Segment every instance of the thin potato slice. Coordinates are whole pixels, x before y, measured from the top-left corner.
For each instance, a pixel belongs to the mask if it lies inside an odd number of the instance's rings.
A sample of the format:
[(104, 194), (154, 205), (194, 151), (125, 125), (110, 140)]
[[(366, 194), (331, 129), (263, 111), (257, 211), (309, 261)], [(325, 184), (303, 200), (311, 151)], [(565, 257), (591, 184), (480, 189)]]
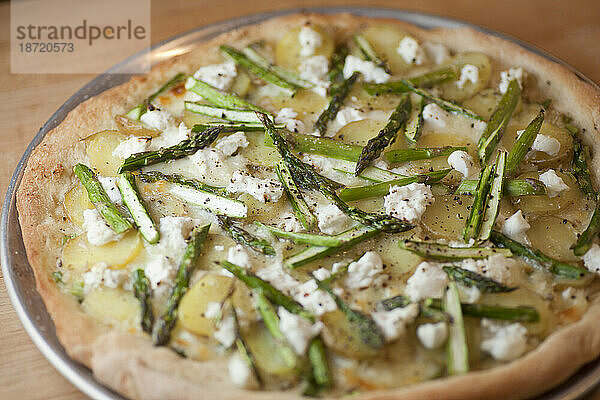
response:
[(427, 207), (422, 219), (422, 223), (435, 239), (440, 238), (451, 240), (460, 240), (462, 237), (462, 233), (469, 215), (472, 202), (472, 197), (468, 196), (445, 195), (441, 196), (437, 196), (434, 203)]
[[(287, 32), (278, 42), (275, 49), (275, 63), (285, 68), (292, 69), (297, 69), (304, 57), (301, 56), (301, 45), (298, 36), (301, 28), (296, 28)], [(322, 55), (330, 59), (334, 51), (335, 44), (332, 35), (327, 32), (323, 27), (316, 25), (312, 25), (309, 27), (320, 34), (322, 41), (322, 45), (315, 49), (314, 55)]]
[(288, 366), (285, 361), (279, 354), (276, 349), (279, 344), (262, 324), (258, 325), (254, 324), (248, 331), (243, 333), (244, 339), (249, 349), (255, 360), (257, 368), (267, 374), (276, 376), (280, 378), (292, 378), (295, 372), (293, 367)]
[[(563, 211), (567, 209), (576, 203), (579, 204), (583, 200), (579, 189), (575, 180), (571, 175), (558, 171), (556, 173), (564, 182), (569, 188), (552, 197), (546, 196), (528, 196), (512, 197), (511, 199), (516, 208), (521, 210), (526, 214), (530, 213), (539, 214), (555, 214), (562, 210)], [(533, 178), (539, 180), (540, 172), (529, 172), (519, 176), (519, 179)]]
[(90, 166), (96, 170), (101, 176), (116, 176), (118, 169), (122, 163), (122, 160), (112, 154), (115, 148), (128, 137), (126, 135), (118, 131), (105, 130), (97, 133), (91, 136), (86, 139), (87, 143), (86, 150), (87, 155), (90, 160)]
[(475, 83), (467, 80), (461, 88), (457, 84), (458, 80), (445, 83), (440, 86), (443, 91), (443, 97), (448, 100), (459, 102), (471, 97), (487, 86), (491, 73), (491, 64), (489, 58), (485, 55), (481, 53), (462, 53), (455, 56), (451, 63), (456, 66), (457, 78), (460, 79), (462, 67), (466, 65), (472, 65), (478, 68), (478, 78)]
[(566, 262), (578, 262), (579, 258), (575, 256), (570, 248), (577, 240), (577, 234), (572, 225), (567, 219), (558, 218), (553, 216), (542, 216), (531, 222), (531, 226), (527, 233), (533, 247), (541, 251), (545, 254), (556, 259)]
[(132, 135), (140, 137), (155, 137), (160, 136), (161, 132), (155, 129), (151, 129), (144, 125), (141, 121), (133, 120), (123, 115), (116, 115), (114, 119), (118, 126), (120, 132), (126, 135)]
[(365, 29), (362, 34), (369, 42), (375, 51), (388, 65), (394, 74), (404, 74), (411, 66), (396, 52), (400, 41), (408, 34), (405, 31), (396, 26), (384, 24), (375, 24)]
[[(376, 136), (381, 129), (386, 125), (386, 121), (382, 121), (367, 119), (363, 120), (352, 122), (344, 126), (337, 134), (334, 139), (340, 140), (346, 143), (356, 145), (365, 146), (370, 139)], [(399, 139), (398, 142), (402, 143), (404, 141)]]
[(84, 210), (94, 208), (84, 187), (80, 183), (66, 193), (63, 205), (71, 222), (83, 228), (84, 219), (83, 214)]
[(247, 72), (238, 67), (238, 73), (230, 89), (232, 93), (236, 93), (239, 96), (244, 97), (249, 91), (252, 86), (252, 82), (250, 77)]
[(95, 318), (105, 323), (113, 325), (120, 325), (124, 327), (139, 329), (140, 307), (139, 302), (134, 296), (132, 292), (114, 288), (100, 287), (94, 289), (87, 294), (82, 304), (84, 310)]
[(246, 158), (253, 164), (264, 166), (274, 166), (279, 162), (280, 158), (279, 154), (275, 148), (267, 146), (264, 143), (265, 134), (261, 131), (257, 132), (247, 132), (246, 137), (249, 143), (248, 147), (240, 149), (238, 153)]
[(326, 313), (320, 319), (325, 324), (324, 333), (324, 339), (326, 344), (332, 351), (341, 355), (353, 358), (362, 359), (372, 357), (378, 355), (378, 350), (371, 347), (363, 343), (355, 326), (350, 324), (345, 314), (339, 310)]

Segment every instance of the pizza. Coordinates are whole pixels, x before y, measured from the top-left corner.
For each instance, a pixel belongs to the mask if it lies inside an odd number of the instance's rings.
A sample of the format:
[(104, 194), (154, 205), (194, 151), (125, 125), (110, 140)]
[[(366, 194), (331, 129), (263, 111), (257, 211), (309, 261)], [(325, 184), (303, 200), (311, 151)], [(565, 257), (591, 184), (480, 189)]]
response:
[(297, 14), (273, 19), (223, 34), (77, 106), (33, 151), (18, 190), (17, 205), (27, 255), (58, 336), (69, 356), (90, 368), (97, 380), (127, 397), (137, 399), (338, 397), (348, 395), (363, 399), (466, 398), (529, 398), (556, 386), (600, 354), (598, 275), (600, 268), (600, 216), (597, 204), (600, 92), (567, 69), (504, 40), (468, 28), (424, 30), (403, 22), (348, 15)]

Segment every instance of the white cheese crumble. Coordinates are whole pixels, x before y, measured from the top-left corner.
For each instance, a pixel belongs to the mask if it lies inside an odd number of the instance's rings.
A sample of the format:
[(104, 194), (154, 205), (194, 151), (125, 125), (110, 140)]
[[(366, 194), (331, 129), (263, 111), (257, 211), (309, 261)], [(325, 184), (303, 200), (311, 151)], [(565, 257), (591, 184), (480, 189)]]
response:
[(434, 197), (429, 186), (421, 183), (412, 183), (405, 186), (391, 186), (388, 194), (384, 198), (385, 213), (414, 223), (419, 221), (424, 213), (427, 207), (435, 201)]
[(339, 208), (333, 204), (326, 205), (320, 205), (314, 210), (317, 218), (320, 231), (326, 234), (332, 235), (340, 233), (347, 229), (351, 220)]
[(556, 196), (565, 190), (569, 189), (569, 186), (565, 184), (562, 178), (556, 174), (555, 170), (551, 169), (539, 175), (540, 181), (546, 186), (547, 192), (548, 197), (552, 198)]
[(424, 107), (423, 112), (423, 119), (426, 124), (430, 124), (436, 128), (441, 128), (445, 127), (451, 117), (450, 113), (442, 109), (441, 107), (434, 103), (429, 103)]
[(171, 116), (168, 112), (160, 110), (153, 110), (145, 112), (140, 118), (140, 121), (149, 127), (156, 130), (163, 131), (168, 129), (174, 122)]
[(244, 389), (257, 389), (259, 386), (257, 379), (247, 362), (237, 351), (231, 357), (228, 364), (228, 369), (231, 382), (237, 387)]
[(485, 318), (481, 320), (482, 334), (483, 338), (480, 346), (482, 351), (489, 353), (495, 359), (503, 361), (511, 361), (521, 356), (526, 351), (527, 345), (527, 330), (521, 323), (510, 323), (497, 321)]
[(291, 313), (282, 307), (279, 307), (278, 311), (279, 319), (280, 317), (279, 327), (288, 342), (298, 355), (304, 355), (308, 345), (309, 341), (320, 333), (323, 327), (323, 323), (319, 321), (313, 324), (305, 318)]
[(461, 262), (461, 267), (470, 271), (478, 273), (505, 285), (510, 286), (515, 286), (519, 279), (520, 270), (517, 261), (511, 258), (508, 258), (501, 254), (494, 254), (486, 259), (480, 260), (467, 259)]
[(83, 211), (83, 219), (84, 217), (83, 227), (86, 231), (87, 241), (94, 246), (101, 246), (110, 242), (120, 239), (123, 235), (116, 234), (100, 214), (97, 209), (87, 209)]
[(421, 262), (417, 267), (413, 274), (407, 281), (405, 292), (408, 297), (414, 302), (415, 302), (428, 298), (441, 298), (448, 282), (448, 276), (438, 264), (427, 262)]
[(379, 67), (373, 62), (364, 60), (352, 55), (348, 55), (345, 60), (343, 71), (343, 75), (346, 80), (355, 72), (358, 72), (362, 74), (363, 78), (366, 82), (383, 83), (387, 82), (391, 77), (383, 68)]
[(537, 151), (543, 152), (551, 156), (556, 156), (560, 151), (561, 146), (559, 141), (553, 137), (541, 134), (538, 134), (535, 139), (532, 145), (532, 150)]
[(459, 293), (459, 298), (462, 303), (467, 303), (472, 304), (478, 302), (481, 297), (481, 291), (475, 286), (467, 286), (460, 284), (458, 285)]
[(596, 272), (594, 273), (600, 274), (600, 247), (598, 244), (594, 243), (590, 249), (584, 254), (583, 258), (585, 267), (591, 272)]
[(113, 156), (121, 159), (125, 159), (134, 154), (146, 151), (147, 150), (150, 139), (146, 137), (138, 137), (132, 135), (127, 139), (119, 143), (115, 148), (112, 153)]
[(524, 72), (522, 68), (518, 67), (519, 68), (511, 68), (508, 70), (500, 72), (501, 80), (499, 86), (499, 91), (503, 94), (505, 94), (508, 88), (509, 83), (513, 80), (517, 80), (518, 84), (522, 89), (522, 81), (524, 76)]
[(260, 278), (270, 283), (279, 290), (285, 293), (291, 294), (297, 291), (300, 284), (297, 280), (285, 272), (280, 262), (275, 262), (257, 271), (256, 275)]
[(238, 170), (234, 172), (227, 189), (229, 192), (236, 193), (247, 193), (263, 203), (272, 202), (276, 202), (281, 197), (283, 190), (280, 182), (272, 179), (262, 179), (256, 178), (243, 171)]
[(234, 154), (239, 148), (246, 148), (249, 144), (249, 143), (244, 132), (237, 132), (228, 136), (225, 136), (218, 140), (215, 146), (216, 149), (222, 152), (224, 156), (230, 156)]
[(228, 314), (220, 320), (215, 331), (213, 335), (226, 349), (232, 346), (236, 339), (236, 333), (235, 320), (232, 314)]
[(297, 301), (306, 309), (315, 315), (320, 316), (327, 312), (331, 312), (337, 310), (337, 305), (331, 296), (323, 290), (318, 289), (318, 285), (314, 279), (310, 279), (302, 284), (297, 283), (297, 285), (294, 289), (293, 297)]
[(127, 283), (129, 276), (129, 271), (122, 269), (110, 269), (106, 263), (101, 262), (96, 264), (88, 271), (82, 275), (84, 286), (84, 291), (86, 294), (93, 289), (101, 285), (110, 288), (116, 288)]
[(323, 97), (327, 97), (327, 90), (330, 84), (326, 77), (329, 70), (329, 63), (327, 58), (322, 55), (318, 55), (307, 58), (301, 61), (299, 68), (300, 77), (311, 82), (315, 85), (311, 90)]
[(454, 169), (460, 173), (466, 178), (474, 177), (477, 173), (478, 169), (473, 159), (467, 152), (460, 150), (455, 151), (449, 155), (447, 160), (449, 165)]
[(461, 69), (460, 78), (455, 83), (458, 88), (463, 89), (464, 85), (469, 81), (475, 85), (479, 79), (479, 70), (477, 66), (470, 64), (465, 64)]
[(422, 324), (418, 327), (416, 332), (419, 339), (423, 346), (429, 349), (435, 349), (440, 347), (446, 342), (448, 335), (448, 330), (446, 322), (438, 322), (436, 323), (428, 323)]
[(102, 186), (105, 191), (109, 197), (110, 201), (116, 204), (122, 204), (122, 199), (121, 194), (116, 184), (116, 177), (106, 177), (98, 176), (98, 179)]
[(327, 269), (322, 267), (316, 270), (312, 273), (315, 278), (321, 281), (322, 281), (331, 277), (331, 272)]
[(298, 34), (298, 40), (301, 46), (300, 55), (303, 57), (307, 57), (311, 56), (315, 53), (316, 49), (322, 45), (322, 38), (320, 34), (311, 28), (307, 26), (303, 26), (300, 30)]
[(426, 55), (424, 51), (419, 44), (415, 39), (409, 36), (404, 36), (400, 41), (396, 50), (397, 53), (403, 58), (406, 63), (411, 64), (420, 65), (427, 61), (426, 59)]
[(198, 168), (199, 175), (205, 175), (211, 172), (219, 169), (223, 164), (225, 157), (221, 151), (210, 147), (206, 147), (208, 148), (201, 149), (197, 151), (193, 154), (188, 157)]
[(281, 215), (280, 219), (277, 224), (277, 226), (287, 232), (299, 232), (303, 230), (303, 227), (301, 223), (292, 212), (286, 212)]
[(292, 132), (303, 133), (305, 129), (304, 123), (298, 119), (294, 119), (299, 115), (291, 108), (283, 108), (277, 112), (275, 119), (275, 123), (285, 125), (286, 129)]
[(237, 69), (236, 64), (231, 60), (221, 64), (216, 64), (200, 67), (194, 74), (194, 79), (201, 80), (211, 85), (220, 90), (228, 90), (233, 83), (237, 75)]
[(505, 220), (502, 226), (502, 233), (512, 239), (522, 243), (528, 244), (530, 243), (525, 232), (530, 228), (530, 224), (526, 220), (523, 215), (521, 209), (511, 216)]
[(410, 304), (405, 307), (399, 307), (389, 311), (376, 311), (370, 314), (373, 320), (381, 330), (387, 342), (393, 341), (406, 332), (406, 326), (414, 322), (419, 313), (419, 306), (416, 304)]
[(450, 53), (448, 49), (444, 45), (427, 41), (425, 41), (421, 46), (425, 52), (428, 59), (433, 60), (434, 63), (439, 65), (447, 61), (450, 57)]
[(151, 142), (150, 141), (151, 146), (150, 150), (154, 150), (160, 148), (169, 147), (179, 143), (184, 140), (188, 138), (189, 134), (192, 131), (182, 122), (177, 126), (174, 125), (163, 131), (160, 136), (153, 138)]
[(350, 289), (360, 289), (368, 287), (373, 281), (373, 279), (383, 271), (383, 261), (377, 252), (372, 251), (368, 251), (358, 260), (351, 263), (348, 267), (348, 272), (344, 285)]
[(229, 248), (228, 253), (227, 261), (231, 263), (246, 269), (250, 268), (251, 264), (249, 256), (245, 248), (240, 243), (235, 246)]

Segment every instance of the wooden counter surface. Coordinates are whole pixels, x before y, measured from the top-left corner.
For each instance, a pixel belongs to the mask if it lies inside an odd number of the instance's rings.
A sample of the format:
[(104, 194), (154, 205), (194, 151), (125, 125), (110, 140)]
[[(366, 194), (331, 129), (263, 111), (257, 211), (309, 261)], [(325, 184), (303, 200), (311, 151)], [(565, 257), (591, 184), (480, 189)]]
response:
[[(210, 23), (259, 12), (286, 8), (331, 5), (361, 5), (380, 6), (426, 12), (460, 19), (504, 32), (540, 47), (567, 62), (596, 82), (600, 82), (600, 2), (593, 0), (573, 0), (569, 1), (551, 0), (481, 0), (477, 1), (455, 0), (417, 0), (345, 1), (319, 0), (303, 1), (286, 0), (272, 1), (210, 0), (196, 1), (171, 0), (152, 3), (151, 31), (152, 44), (175, 35)], [(0, 7), (0, 115), (0, 194), (4, 194), (15, 166), (27, 145), (42, 125), (65, 100), (91, 79), (93, 75), (26, 75), (10, 74), (9, 57), (9, 27), (10, 13), (9, 2), (1, 2)], [(2, 281), (0, 285), (0, 399), (40, 399), (53, 400), (82, 399), (87, 398), (58, 373), (46, 360), (33, 344), (21, 325), (12, 307)], [(600, 389), (589, 398), (600, 399)]]

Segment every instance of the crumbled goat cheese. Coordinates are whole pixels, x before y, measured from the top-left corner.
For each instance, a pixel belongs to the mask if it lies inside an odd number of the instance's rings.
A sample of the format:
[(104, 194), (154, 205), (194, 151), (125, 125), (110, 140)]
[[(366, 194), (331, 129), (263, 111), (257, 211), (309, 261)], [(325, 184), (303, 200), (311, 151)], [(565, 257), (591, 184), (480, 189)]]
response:
[(256, 275), (260, 278), (270, 283), (279, 290), (285, 293), (290, 294), (294, 293), (297, 289), (300, 283), (294, 278), (285, 272), (281, 264), (282, 263), (274, 262), (263, 268), (257, 271)]
[(569, 186), (565, 184), (562, 178), (556, 174), (555, 170), (551, 169), (541, 174), (540, 174), (539, 178), (546, 187), (547, 191), (547, 195), (551, 198), (556, 196), (563, 191), (569, 189)]
[(173, 146), (188, 138), (191, 131), (182, 121), (178, 126), (174, 125), (165, 130), (157, 137), (153, 138), (151, 142), (150, 141), (151, 146), (150, 150)]
[(222, 304), (218, 302), (210, 302), (206, 305), (206, 309), (204, 313), (204, 317), (210, 319), (214, 319), (218, 318), (221, 314)]
[(194, 74), (194, 79), (201, 80), (221, 90), (226, 90), (230, 88), (234, 81), (237, 75), (237, 71), (236, 64), (231, 60), (221, 64), (216, 64), (200, 67)]
[(538, 134), (535, 139), (532, 145), (532, 150), (537, 151), (543, 152), (551, 156), (556, 156), (560, 151), (561, 146), (559, 141), (553, 137), (541, 134)]
[(416, 302), (428, 298), (441, 298), (448, 282), (448, 276), (445, 271), (443, 271), (439, 264), (427, 262), (421, 262), (417, 267), (413, 274), (407, 281), (405, 292), (413, 302)]
[(250, 268), (251, 264), (249, 256), (245, 248), (241, 244), (237, 244), (236, 246), (229, 248), (228, 253), (227, 261), (231, 263), (246, 269)]
[(594, 243), (590, 249), (584, 254), (583, 258), (585, 267), (591, 272), (596, 272), (594, 273), (600, 274), (600, 247), (598, 244)]
[(351, 263), (348, 267), (348, 273), (344, 284), (350, 289), (359, 289), (368, 287), (372, 283), (374, 278), (383, 271), (383, 261), (377, 252), (372, 251), (368, 251), (358, 260)]
[(451, 117), (450, 113), (442, 109), (441, 107), (434, 103), (429, 103), (424, 107), (423, 112), (423, 119), (425, 123), (430, 124), (434, 127), (439, 128), (445, 127), (448, 121)]
[(215, 331), (213, 335), (225, 348), (229, 348), (235, 342), (236, 338), (236, 333), (235, 320), (232, 314), (228, 314), (228, 315), (222, 318), (217, 325), (217, 329)]
[(475, 286), (471, 286), (469, 287), (464, 285), (458, 284), (459, 294), (459, 298), (462, 303), (467, 303), (472, 304), (478, 302), (481, 297), (481, 291)]
[(505, 94), (508, 88), (509, 82), (516, 79), (520, 87), (522, 88), (522, 82), (524, 75), (523, 69), (519, 67), (520, 68), (511, 68), (508, 70), (500, 72), (501, 80), (499, 86), (499, 91), (503, 94)]
[(418, 222), (424, 213), (427, 206), (431, 205), (435, 200), (429, 186), (421, 183), (412, 183), (405, 186), (396, 186), (394, 185), (390, 187), (389, 194), (384, 197), (384, 205), (386, 213), (395, 217), (406, 220), (413, 223)]
[(116, 184), (116, 177), (106, 177), (98, 176), (98, 179), (102, 186), (105, 191), (109, 197), (110, 201), (116, 204), (122, 204), (122, 199), (121, 194)]
[(119, 143), (115, 148), (112, 153), (113, 156), (121, 159), (125, 159), (134, 154), (146, 151), (148, 148), (149, 138), (145, 137), (130, 136), (129, 138)]
[(149, 127), (156, 130), (163, 131), (167, 129), (173, 125), (173, 120), (171, 116), (168, 112), (160, 110), (154, 110), (145, 112), (140, 118), (140, 121)]
[(527, 237), (526, 232), (530, 227), (529, 223), (526, 220), (523, 215), (521, 209), (505, 220), (502, 226), (502, 233), (512, 239), (522, 243), (529, 244), (529, 241)]
[(416, 332), (419, 339), (423, 346), (429, 349), (435, 349), (440, 347), (446, 342), (448, 335), (448, 330), (446, 322), (440, 322), (436, 323), (427, 323), (423, 324), (418, 327)]
[(280, 124), (284, 124), (286, 129), (293, 132), (303, 133), (305, 128), (304, 124), (302, 121), (295, 119), (298, 115), (292, 108), (282, 108), (277, 114), (275, 118), (275, 123)]
[(259, 384), (257, 379), (247, 362), (237, 351), (231, 357), (228, 364), (228, 368), (230, 380), (236, 387), (244, 389), (258, 389)]
[(301, 46), (300, 55), (303, 57), (307, 57), (311, 56), (315, 53), (316, 49), (322, 45), (322, 38), (320, 34), (308, 26), (303, 26), (298, 34), (298, 40)]
[(332, 235), (340, 233), (347, 229), (351, 220), (339, 208), (333, 204), (326, 205), (320, 205), (314, 210), (317, 218), (320, 231), (326, 234)]
[(101, 246), (112, 241), (118, 240), (123, 235), (116, 234), (100, 214), (97, 209), (86, 209), (83, 213), (84, 220), (83, 227), (86, 231), (87, 241), (94, 246)]
[(289, 212), (285, 212), (287, 213), (282, 214), (279, 221), (278, 220), (277, 226), (287, 232), (299, 232), (303, 230), (303, 226), (293, 213)]
[(87, 293), (93, 289), (101, 285), (110, 288), (116, 288), (127, 282), (129, 277), (129, 271), (122, 269), (110, 269), (106, 263), (96, 263), (89, 271), (85, 272), (82, 276), (84, 284), (84, 292)]
[(171, 285), (176, 274), (176, 268), (173, 262), (171, 262), (167, 256), (161, 256), (150, 259), (146, 264), (144, 272), (151, 284), (152, 289), (157, 289), (160, 285), (167, 286)]
[(234, 193), (247, 193), (263, 203), (272, 202), (276, 202), (281, 196), (283, 192), (282, 186), (278, 181), (271, 179), (262, 179), (256, 178), (240, 170), (234, 172), (234, 173), (227, 188), (228, 191)]
[(521, 356), (526, 351), (527, 345), (527, 330), (521, 323), (509, 323), (483, 318), (481, 324), (483, 330), (482, 334), (483, 338), (480, 346), (481, 350), (491, 354), (494, 359), (505, 361), (511, 361)]
[(465, 64), (461, 69), (460, 78), (455, 83), (458, 88), (462, 89), (467, 81), (469, 81), (474, 84), (476, 84), (479, 78), (479, 70), (477, 66), (470, 64)]
[(467, 152), (460, 150), (452, 152), (447, 160), (449, 165), (454, 169), (461, 173), (465, 178), (469, 178), (474, 177), (477, 173), (477, 168), (473, 159)]
[(428, 59), (433, 60), (434, 63), (439, 65), (447, 61), (450, 57), (450, 53), (448, 49), (444, 45), (427, 41), (425, 41), (421, 46), (425, 52)]
[(188, 157), (194, 164), (198, 166), (198, 170), (201, 175), (204, 175), (221, 167), (225, 158), (224, 154), (219, 150), (214, 148), (208, 147), (207, 148), (201, 149)]
[(331, 312), (336, 310), (337, 306), (333, 298), (329, 294), (324, 291), (319, 289), (317, 283), (313, 278), (301, 284), (298, 283), (296, 288), (294, 289), (293, 298), (301, 304), (307, 310), (317, 316), (320, 316), (327, 312)]
[(316, 270), (312, 273), (315, 278), (321, 281), (328, 279), (330, 276), (331, 278), (331, 272), (327, 269), (322, 267)]
[(315, 86), (310, 89), (324, 98), (327, 96), (327, 90), (330, 84), (329, 80), (325, 78), (329, 70), (328, 65), (328, 59), (322, 55), (317, 56), (313, 56), (302, 60), (299, 67), (300, 78), (313, 82)]
[(246, 148), (249, 144), (249, 143), (244, 132), (237, 132), (228, 136), (225, 136), (218, 140), (215, 146), (216, 149), (222, 152), (224, 156), (230, 156), (234, 154), (239, 148)]
[(405, 307), (399, 307), (389, 311), (377, 311), (370, 313), (373, 320), (381, 330), (387, 342), (393, 341), (406, 332), (406, 325), (413, 323), (419, 313), (419, 306), (416, 304), (410, 304)]
[(278, 311), (279, 319), (280, 317), (279, 327), (281, 331), (294, 350), (299, 355), (304, 355), (309, 342), (313, 338), (319, 334), (323, 328), (323, 324), (319, 321), (313, 324), (305, 318), (291, 313), (282, 307), (279, 307)]
[(383, 68), (379, 67), (374, 63), (370, 61), (363, 60), (355, 56), (348, 55), (345, 60), (343, 71), (344, 78), (347, 79), (355, 72), (360, 72), (363, 76), (363, 78), (366, 82), (383, 83), (387, 82), (391, 77)]
[(480, 260), (466, 259), (461, 262), (461, 267), (467, 270), (478, 273), (505, 285), (510, 286), (516, 285), (520, 272), (517, 261), (511, 258), (508, 258), (501, 254), (494, 254), (486, 259)]
[(404, 36), (400, 41), (396, 50), (397, 53), (403, 58), (406, 63), (420, 65), (426, 62), (426, 55), (424, 51), (419, 44), (415, 39), (409, 36)]

